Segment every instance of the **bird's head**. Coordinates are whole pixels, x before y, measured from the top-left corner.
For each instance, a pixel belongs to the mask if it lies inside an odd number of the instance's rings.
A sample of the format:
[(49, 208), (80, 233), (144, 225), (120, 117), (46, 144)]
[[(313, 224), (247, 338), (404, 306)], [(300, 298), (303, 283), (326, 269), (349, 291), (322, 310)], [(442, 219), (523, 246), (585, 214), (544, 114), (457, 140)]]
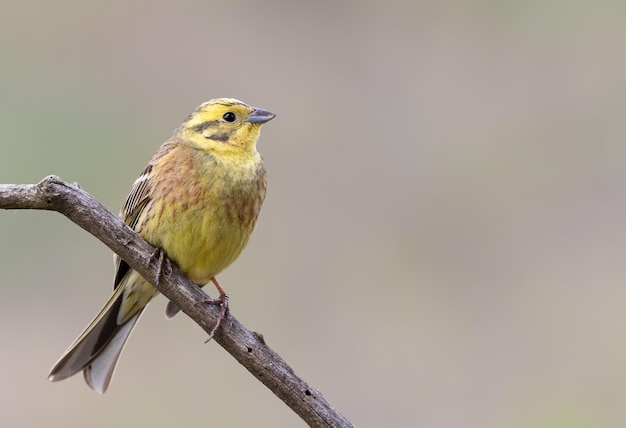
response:
[(229, 98), (219, 98), (202, 103), (175, 131), (174, 137), (214, 154), (241, 153), (256, 153), (256, 145), (262, 125), (276, 116), (268, 111), (252, 107), (238, 100)]

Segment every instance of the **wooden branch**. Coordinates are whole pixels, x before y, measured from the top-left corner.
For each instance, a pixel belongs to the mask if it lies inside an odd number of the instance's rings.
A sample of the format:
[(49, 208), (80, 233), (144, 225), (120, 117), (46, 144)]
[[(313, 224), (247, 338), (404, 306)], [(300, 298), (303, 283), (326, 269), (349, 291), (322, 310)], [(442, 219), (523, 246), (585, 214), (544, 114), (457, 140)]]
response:
[[(150, 260), (155, 249), (78, 185), (66, 183), (56, 176), (48, 176), (38, 184), (24, 185), (0, 185), (0, 209), (33, 209), (57, 211), (93, 235), (109, 247), (154, 286), (158, 268)], [(229, 319), (217, 330), (214, 339), (251, 373), (281, 399), (308, 424), (313, 427), (354, 427), (351, 423), (323, 398), (322, 394), (306, 382), (275, 352), (266, 345), (261, 335), (248, 330), (231, 314)], [(208, 298), (201, 288), (185, 277), (172, 262), (172, 270), (161, 274), (158, 283), (158, 290), (173, 302), (208, 333), (215, 324), (219, 311), (216, 306), (205, 304)]]

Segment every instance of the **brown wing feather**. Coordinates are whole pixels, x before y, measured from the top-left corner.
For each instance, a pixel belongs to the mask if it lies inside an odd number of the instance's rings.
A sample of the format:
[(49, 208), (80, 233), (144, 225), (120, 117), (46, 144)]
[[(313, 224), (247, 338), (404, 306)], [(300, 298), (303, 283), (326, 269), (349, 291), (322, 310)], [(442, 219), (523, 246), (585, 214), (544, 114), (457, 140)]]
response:
[(136, 231), (137, 222), (146, 205), (150, 201), (151, 191), (151, 184), (150, 175), (153, 167), (150, 163), (134, 183), (127, 197), (122, 206), (120, 213), (121, 219), (132, 228)]
[[(129, 193), (123, 204), (119, 214), (120, 218), (135, 231), (140, 232), (140, 226), (138, 222), (144, 210), (151, 200), (152, 194), (152, 181), (151, 176), (154, 164), (162, 157), (168, 153), (174, 148), (176, 143), (171, 140), (167, 140), (153, 156), (141, 174), (133, 184)], [(131, 267), (116, 255), (114, 259), (116, 267), (116, 271), (114, 283), (114, 289), (118, 286), (129, 271)]]
[[(133, 229), (137, 231), (137, 222), (146, 206), (150, 200), (151, 189), (150, 182), (150, 174), (152, 170), (152, 162), (144, 170), (138, 179), (134, 183), (128, 195), (123, 204), (119, 215), (121, 219)], [(129, 265), (115, 254), (114, 260), (116, 271), (114, 282), (114, 290), (121, 282), (130, 269)]]

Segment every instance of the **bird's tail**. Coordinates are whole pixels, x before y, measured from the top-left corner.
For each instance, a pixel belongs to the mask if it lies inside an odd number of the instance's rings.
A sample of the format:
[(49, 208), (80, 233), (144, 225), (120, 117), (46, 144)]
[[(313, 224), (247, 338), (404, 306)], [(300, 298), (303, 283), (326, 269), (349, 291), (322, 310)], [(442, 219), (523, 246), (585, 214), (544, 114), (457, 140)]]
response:
[(106, 391), (113, 374), (119, 356), (136, 322), (140, 316), (145, 306), (141, 307), (130, 318), (120, 313), (124, 302), (124, 286), (119, 286), (101, 311), (53, 367), (49, 375), (49, 380), (58, 381), (71, 376), (82, 370), (87, 384), (94, 390), (102, 394)]

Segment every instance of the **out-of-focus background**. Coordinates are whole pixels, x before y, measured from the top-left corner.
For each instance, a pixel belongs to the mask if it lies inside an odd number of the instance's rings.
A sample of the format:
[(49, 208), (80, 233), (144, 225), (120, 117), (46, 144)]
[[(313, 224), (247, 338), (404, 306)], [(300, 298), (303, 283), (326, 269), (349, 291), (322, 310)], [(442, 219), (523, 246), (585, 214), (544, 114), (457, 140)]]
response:
[[(168, 5), (146, 1), (66, 2), (3, 2), (0, 22), (0, 183), (33, 183), (52, 173), (78, 183), (115, 213), (149, 157), (195, 107), (211, 97), (230, 96), (278, 113), (276, 119), (264, 127), (259, 145), (269, 172), (269, 192), (254, 236), (241, 258), (219, 278), (230, 294), (233, 313), (249, 328), (263, 333), (268, 343), (359, 427), (613, 427), (626, 425), (626, 55), (626, 3), (614, 2), (301, 2), (172, 2)], [(92, 318), (110, 295), (113, 271), (109, 249), (56, 213), (4, 211), (0, 213), (0, 426), (92, 427), (253, 426), (293, 427), (305, 424), (215, 343), (203, 344), (206, 334), (183, 315), (170, 322), (163, 318), (164, 298), (155, 299), (128, 343), (109, 391), (104, 397), (90, 391), (79, 376), (54, 384), (47, 381), (48, 370)]]

